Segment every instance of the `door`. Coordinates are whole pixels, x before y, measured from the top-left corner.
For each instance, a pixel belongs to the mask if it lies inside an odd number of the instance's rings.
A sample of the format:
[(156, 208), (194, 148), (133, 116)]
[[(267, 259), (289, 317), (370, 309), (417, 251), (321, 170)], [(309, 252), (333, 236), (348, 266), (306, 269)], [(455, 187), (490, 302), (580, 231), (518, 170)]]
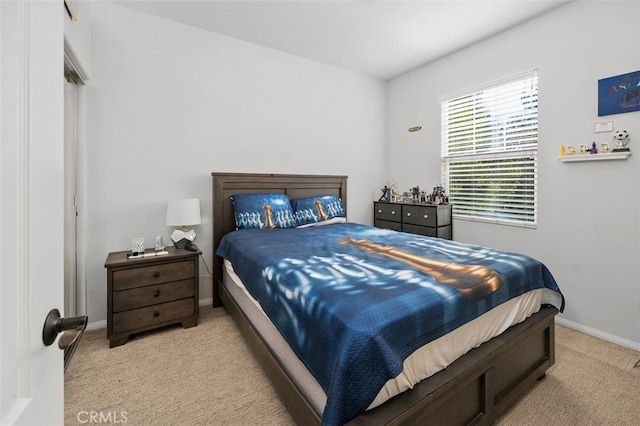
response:
[(44, 346), (42, 334), (44, 322), (49, 310), (63, 307), (63, 101), (64, 21), (63, 2), (35, 2), (20, 0), (0, 3), (0, 236), (2, 240), (0, 247), (0, 425), (60, 425), (64, 423), (63, 379), (63, 353), (56, 345)]

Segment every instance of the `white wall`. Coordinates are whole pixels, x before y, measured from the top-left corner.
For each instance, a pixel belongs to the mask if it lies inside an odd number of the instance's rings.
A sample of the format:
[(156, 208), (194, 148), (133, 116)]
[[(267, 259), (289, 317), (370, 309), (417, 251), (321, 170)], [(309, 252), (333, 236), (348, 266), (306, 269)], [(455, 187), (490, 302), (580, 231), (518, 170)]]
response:
[[(597, 83), (599, 79), (640, 70), (637, 26), (613, 24), (612, 17), (623, 16), (626, 22), (640, 22), (640, 2), (572, 2), (548, 14), (391, 81), (388, 90), (388, 175), (395, 177), (400, 190), (418, 184), (429, 189), (440, 181), (440, 100), (443, 96), (533, 69), (539, 71), (539, 144), (538, 229), (533, 230), (454, 220), (454, 238), (459, 241), (475, 243), (529, 254), (543, 261), (551, 270), (566, 297), (566, 310), (560, 318), (570, 324), (626, 345), (640, 348), (640, 227), (638, 222), (640, 193), (640, 112), (597, 117)], [(610, 141), (611, 133), (594, 134), (594, 123), (613, 120), (615, 129), (625, 129), (631, 133), (630, 147), (633, 154), (628, 161), (561, 163), (558, 159), (560, 145)], [(409, 134), (407, 128), (420, 124), (424, 130)]]
[[(164, 235), (166, 243), (172, 230), (164, 224), (168, 199), (197, 197), (201, 199), (203, 224), (195, 228), (198, 235), (196, 240), (210, 268), (212, 259), (211, 206), (211, 172), (238, 172), (348, 174), (349, 220), (371, 223), (372, 202), (384, 180), (385, 96), (386, 84), (380, 81), (276, 51), (140, 13), (113, 4), (99, 2), (92, 4), (92, 75), (87, 87), (87, 147), (86, 152), (88, 313), (90, 323), (106, 318), (106, 274), (104, 263), (108, 252), (130, 249), (132, 237), (144, 237), (149, 248), (153, 246), (156, 235)], [(211, 298), (211, 277), (200, 277), (201, 299)], [(208, 273), (201, 262), (201, 274)]]

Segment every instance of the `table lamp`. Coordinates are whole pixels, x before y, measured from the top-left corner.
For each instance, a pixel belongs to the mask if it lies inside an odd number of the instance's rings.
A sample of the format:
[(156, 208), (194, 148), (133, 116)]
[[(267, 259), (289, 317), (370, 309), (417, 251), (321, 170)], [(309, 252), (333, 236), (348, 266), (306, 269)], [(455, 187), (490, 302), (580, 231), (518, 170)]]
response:
[(196, 237), (195, 231), (190, 226), (201, 224), (200, 204), (200, 200), (196, 198), (192, 199), (170, 200), (168, 203), (166, 221), (166, 225), (178, 227), (171, 234), (171, 239), (176, 248), (183, 248), (192, 251), (198, 250), (192, 243)]

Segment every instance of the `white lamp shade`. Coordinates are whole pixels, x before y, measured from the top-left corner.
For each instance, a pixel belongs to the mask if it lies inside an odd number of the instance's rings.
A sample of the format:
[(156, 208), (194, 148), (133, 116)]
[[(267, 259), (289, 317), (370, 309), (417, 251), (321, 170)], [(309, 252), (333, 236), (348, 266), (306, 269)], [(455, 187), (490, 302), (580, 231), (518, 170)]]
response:
[(170, 200), (168, 203), (166, 221), (166, 225), (171, 226), (186, 226), (197, 225), (201, 223), (200, 204), (200, 200), (196, 198), (192, 199)]

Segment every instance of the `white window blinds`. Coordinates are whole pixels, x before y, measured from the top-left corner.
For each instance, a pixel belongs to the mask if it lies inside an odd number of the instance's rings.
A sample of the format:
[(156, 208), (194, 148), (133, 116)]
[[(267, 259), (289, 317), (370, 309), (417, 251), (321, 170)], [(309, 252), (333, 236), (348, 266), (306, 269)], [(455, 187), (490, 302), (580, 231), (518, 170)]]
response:
[(537, 73), (533, 71), (518, 77), (452, 97), (441, 102), (441, 121), (442, 131), (441, 148), (443, 181), (448, 189), (454, 217), (523, 226), (535, 227), (537, 218), (537, 166), (538, 120)]

